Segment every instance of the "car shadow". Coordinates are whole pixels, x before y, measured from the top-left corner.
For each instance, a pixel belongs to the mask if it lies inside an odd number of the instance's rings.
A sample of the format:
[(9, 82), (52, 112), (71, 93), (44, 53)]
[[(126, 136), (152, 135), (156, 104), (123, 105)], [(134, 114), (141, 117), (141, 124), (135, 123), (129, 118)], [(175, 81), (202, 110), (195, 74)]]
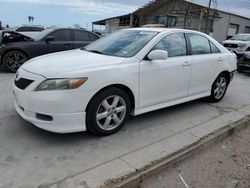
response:
[(189, 102), (171, 107), (166, 108), (143, 114), (135, 117), (130, 116), (128, 121), (122, 129), (118, 132), (112, 135), (104, 137), (100, 137), (93, 135), (88, 132), (83, 132), (66, 134), (62, 134), (52, 133), (41, 129), (36, 127), (32, 124), (24, 120), (19, 116), (18, 119), (19, 125), (28, 136), (32, 138), (29, 139), (42, 140), (48, 144), (52, 143), (55, 144), (61, 145), (69, 143), (79, 144), (83, 142), (92, 142), (92, 141), (96, 142), (100, 140), (108, 138), (113, 139), (119, 139), (119, 137), (130, 137), (132, 133), (140, 131), (146, 131), (153, 128), (157, 128), (158, 125), (156, 124), (157, 120), (167, 118), (178, 113), (178, 111), (189, 111), (196, 107), (198, 107), (207, 101), (200, 99), (190, 102)]
[(4, 73), (15, 74), (13, 73), (12, 73), (6, 70), (2, 67), (0, 67), (0, 73)]

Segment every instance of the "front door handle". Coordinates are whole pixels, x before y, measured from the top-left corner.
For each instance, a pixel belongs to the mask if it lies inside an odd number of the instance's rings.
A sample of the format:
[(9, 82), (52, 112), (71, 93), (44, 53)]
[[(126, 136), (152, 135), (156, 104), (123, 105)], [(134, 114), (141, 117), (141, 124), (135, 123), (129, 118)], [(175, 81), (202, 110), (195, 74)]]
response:
[(219, 57), (218, 60), (219, 61), (223, 61), (223, 58)]

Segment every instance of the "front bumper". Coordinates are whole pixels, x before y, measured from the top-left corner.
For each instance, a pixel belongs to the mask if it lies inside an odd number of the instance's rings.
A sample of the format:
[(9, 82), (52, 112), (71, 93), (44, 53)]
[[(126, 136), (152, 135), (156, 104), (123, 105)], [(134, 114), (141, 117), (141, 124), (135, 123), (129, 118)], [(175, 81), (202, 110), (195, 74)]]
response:
[[(14, 103), (15, 107), (16, 110), (21, 117), (27, 121), (44, 130), (55, 133), (61, 133), (61, 134), (65, 133), (69, 133), (85, 131), (86, 130), (85, 125), (85, 112), (76, 113), (62, 114), (51, 114), (49, 115), (41, 114), (27, 110), (23, 108), (15, 101)], [(44, 120), (41, 115), (47, 116), (53, 118), (50, 120)]]
[(237, 58), (240, 58), (244, 56), (245, 52), (245, 50), (241, 50), (233, 48), (227, 48), (230, 52), (235, 53), (237, 56)]
[(247, 69), (250, 69), (250, 62), (248, 62), (240, 61), (239, 63), (238, 61), (238, 66), (243, 67)]
[(85, 119), (86, 114), (85, 111), (87, 105), (92, 95), (86, 91), (83, 91), (79, 89), (68, 91), (54, 91), (38, 92), (34, 92), (34, 89), (43, 81), (47, 79), (42, 76), (38, 75), (26, 71), (21, 68), (18, 72), (19, 72), (19, 77), (35, 80), (28, 87), (23, 90), (18, 88), (14, 83), (13, 85), (14, 103), (16, 111), (26, 120), (38, 127), (45, 130), (56, 133), (69, 133), (85, 131), (86, 130)]

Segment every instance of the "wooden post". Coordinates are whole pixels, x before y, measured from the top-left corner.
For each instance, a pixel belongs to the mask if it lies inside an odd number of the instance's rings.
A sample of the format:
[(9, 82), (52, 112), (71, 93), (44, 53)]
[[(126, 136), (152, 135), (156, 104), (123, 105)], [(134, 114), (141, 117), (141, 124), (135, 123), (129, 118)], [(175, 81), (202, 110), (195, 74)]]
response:
[(130, 14), (130, 26), (132, 29), (133, 25), (133, 14)]

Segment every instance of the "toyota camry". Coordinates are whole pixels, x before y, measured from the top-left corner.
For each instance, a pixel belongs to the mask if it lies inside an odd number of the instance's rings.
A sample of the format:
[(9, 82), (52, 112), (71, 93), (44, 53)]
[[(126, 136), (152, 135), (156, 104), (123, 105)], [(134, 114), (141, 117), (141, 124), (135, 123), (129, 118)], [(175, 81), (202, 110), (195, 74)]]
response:
[(236, 70), (236, 55), (230, 52), (218, 42), (206, 34), (190, 30), (155, 28), (135, 28), (118, 31), (98, 40), (82, 49), (67, 51), (38, 57), (23, 64), (16, 74), (13, 85), (14, 89), (15, 107), (18, 113), (25, 119), (41, 129), (57, 133), (67, 133), (87, 131), (97, 135), (110, 135), (121, 129), (130, 115), (135, 116), (155, 110), (206, 97), (212, 102), (219, 102), (224, 96)]

